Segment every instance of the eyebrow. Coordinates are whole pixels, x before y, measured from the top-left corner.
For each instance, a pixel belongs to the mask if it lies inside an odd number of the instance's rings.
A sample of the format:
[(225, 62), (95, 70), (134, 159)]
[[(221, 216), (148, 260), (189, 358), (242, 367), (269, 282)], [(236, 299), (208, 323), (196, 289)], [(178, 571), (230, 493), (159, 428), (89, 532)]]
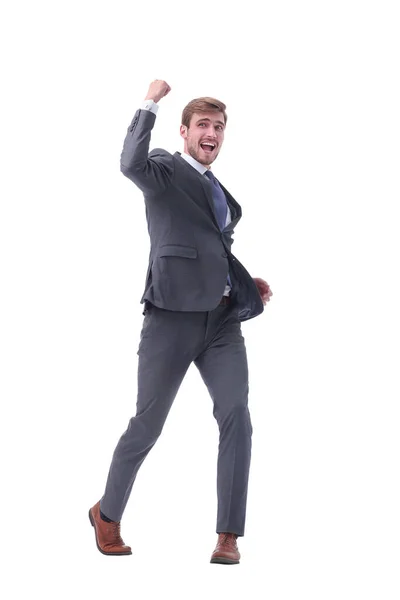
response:
[[(198, 124), (203, 121), (211, 122), (212, 121), (208, 118), (204, 118), (200, 119), (195, 123)], [(219, 121), (216, 121), (216, 123), (223, 125), (225, 128), (225, 123), (221, 121), (217, 120)]]

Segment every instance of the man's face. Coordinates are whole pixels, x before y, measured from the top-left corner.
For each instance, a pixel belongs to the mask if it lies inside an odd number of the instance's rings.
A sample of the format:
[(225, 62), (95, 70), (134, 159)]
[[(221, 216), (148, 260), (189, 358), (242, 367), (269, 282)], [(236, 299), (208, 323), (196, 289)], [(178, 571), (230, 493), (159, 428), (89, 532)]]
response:
[(212, 112), (208, 113), (193, 113), (189, 128), (183, 125), (180, 128), (180, 133), (184, 140), (184, 152), (190, 155), (203, 165), (208, 166), (217, 158), (224, 139), (224, 131), (225, 127), (223, 114), (218, 112)]

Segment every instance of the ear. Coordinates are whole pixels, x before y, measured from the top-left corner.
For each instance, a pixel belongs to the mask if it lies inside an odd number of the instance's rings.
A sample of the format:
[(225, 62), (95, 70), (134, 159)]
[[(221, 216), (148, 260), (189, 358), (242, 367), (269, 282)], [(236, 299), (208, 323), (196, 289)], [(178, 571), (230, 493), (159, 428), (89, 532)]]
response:
[(183, 125), (181, 125), (180, 128), (180, 134), (185, 140), (187, 137), (187, 127)]

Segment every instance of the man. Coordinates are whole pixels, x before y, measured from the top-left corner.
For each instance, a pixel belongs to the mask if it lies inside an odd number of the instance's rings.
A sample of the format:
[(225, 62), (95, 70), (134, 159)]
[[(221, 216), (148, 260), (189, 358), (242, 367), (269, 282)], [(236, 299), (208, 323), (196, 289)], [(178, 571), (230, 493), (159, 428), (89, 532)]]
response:
[(244, 534), (248, 479), (250, 463), (252, 427), (248, 407), (248, 371), (246, 351), (240, 323), (261, 314), (272, 293), (265, 280), (251, 277), (231, 251), (233, 230), (241, 217), (241, 207), (213, 175), (210, 168), (221, 150), (227, 119), (224, 104), (212, 98), (200, 98), (189, 103), (183, 111), (180, 133), (184, 141), (184, 153), (171, 154), (161, 148), (148, 152), (159, 101), (171, 91), (166, 81), (156, 80), (151, 84), (142, 107), (136, 113), (127, 133), (121, 157), (121, 171), (143, 191), (151, 245), (148, 271), (141, 303), (145, 303), (143, 325), (138, 353), (138, 389), (136, 415), (132, 417), (114, 452), (103, 497), (88, 512), (95, 531), (97, 547), (104, 555), (131, 555), (131, 548), (123, 543), (120, 532), (120, 521), (139, 468), (160, 435), (169, 411), (190, 364), (194, 361), (214, 402), (214, 415), (220, 428), (217, 476), (218, 509), (217, 526), (218, 541), (210, 562), (236, 565), (240, 558), (236, 539)]

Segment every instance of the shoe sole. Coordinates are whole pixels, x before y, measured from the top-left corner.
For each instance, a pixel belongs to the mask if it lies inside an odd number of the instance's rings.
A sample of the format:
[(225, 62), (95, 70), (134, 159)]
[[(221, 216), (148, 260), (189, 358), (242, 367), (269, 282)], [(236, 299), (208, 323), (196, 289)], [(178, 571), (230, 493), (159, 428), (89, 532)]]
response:
[(220, 557), (215, 557), (217, 558), (212, 558), (210, 561), (210, 563), (222, 564), (230, 564), (228, 565), (235, 564), (239, 564), (239, 562), (241, 561), (232, 559)]
[(102, 554), (110, 556), (117, 555), (115, 556), (130, 555), (133, 553), (131, 551), (127, 552), (106, 552), (101, 549), (98, 543), (97, 537), (97, 533), (95, 525), (94, 520), (91, 513), (91, 508), (89, 511), (89, 518), (90, 522), (94, 529), (95, 533), (96, 545), (98, 549)]

